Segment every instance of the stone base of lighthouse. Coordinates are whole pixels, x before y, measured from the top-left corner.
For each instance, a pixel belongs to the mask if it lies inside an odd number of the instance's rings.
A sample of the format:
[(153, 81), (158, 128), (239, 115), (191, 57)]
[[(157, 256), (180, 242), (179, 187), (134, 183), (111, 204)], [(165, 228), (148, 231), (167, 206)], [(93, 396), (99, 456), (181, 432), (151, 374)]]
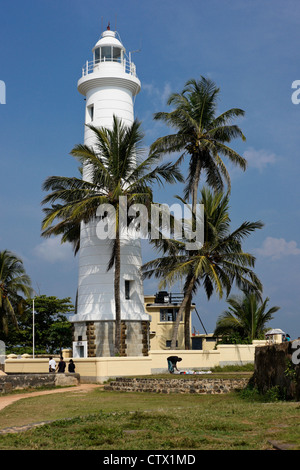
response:
[[(108, 320), (99, 321), (73, 322), (73, 357), (110, 357), (114, 356), (115, 331), (115, 322)], [(121, 345), (120, 356), (147, 356), (150, 348), (150, 341), (149, 337), (150, 321), (143, 321), (126, 320), (121, 322)]]

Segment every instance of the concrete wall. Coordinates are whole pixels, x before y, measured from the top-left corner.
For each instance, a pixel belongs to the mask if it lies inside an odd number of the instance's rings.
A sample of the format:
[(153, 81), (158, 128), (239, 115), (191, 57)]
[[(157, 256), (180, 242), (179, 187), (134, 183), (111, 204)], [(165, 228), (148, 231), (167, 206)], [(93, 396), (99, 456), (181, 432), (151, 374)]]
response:
[(233, 344), (229, 345), (218, 345), (216, 350), (220, 353), (219, 364), (220, 366), (240, 364), (239, 365), (250, 363), (253, 363), (254, 361), (255, 350), (256, 346), (261, 346), (267, 343), (264, 341), (254, 341), (253, 344), (249, 344), (237, 345)]
[[(150, 351), (149, 356), (115, 357), (75, 358), (76, 373), (80, 373), (81, 383), (96, 382), (102, 383), (109, 378), (129, 376), (148, 375), (167, 372), (167, 356), (176, 355), (183, 359), (178, 365), (178, 370), (186, 370), (190, 369), (207, 370), (218, 365), (234, 364), (241, 365), (254, 362), (255, 348), (266, 342), (256, 342), (251, 345), (220, 345), (214, 350), (204, 351), (198, 350)], [(28, 373), (36, 372), (43, 373), (48, 372), (48, 358), (34, 359), (26, 357), (21, 359), (9, 357), (5, 362), (5, 373)], [(68, 365), (68, 358), (66, 362)]]

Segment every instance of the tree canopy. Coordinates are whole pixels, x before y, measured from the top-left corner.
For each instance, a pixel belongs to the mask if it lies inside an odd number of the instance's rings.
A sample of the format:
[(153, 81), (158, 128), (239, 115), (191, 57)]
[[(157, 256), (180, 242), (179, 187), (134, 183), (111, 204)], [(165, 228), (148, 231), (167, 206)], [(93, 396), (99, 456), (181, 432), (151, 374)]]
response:
[[(74, 309), (70, 298), (59, 299), (54, 296), (39, 295), (34, 298), (34, 305), (35, 315), (34, 319), (35, 329), (35, 352), (38, 354), (58, 353), (61, 349), (72, 347), (72, 325), (68, 320), (67, 315), (73, 313)], [(28, 353), (32, 354), (33, 336), (33, 299), (27, 299), (23, 315), (17, 318), (17, 324), (11, 324), (9, 330), (9, 335), (2, 334), (0, 338), (5, 342), (7, 352), (13, 352), (19, 354)]]
[(2, 327), (3, 332), (7, 334), (8, 333), (9, 319), (15, 324), (17, 323), (17, 316), (24, 311), (25, 303), (25, 299), (31, 295), (31, 281), (25, 270), (22, 260), (15, 254), (8, 250), (0, 251), (0, 328)]
[(269, 297), (264, 300), (259, 298), (255, 292), (250, 292), (244, 291), (242, 296), (237, 295), (227, 298), (228, 309), (218, 318), (214, 334), (217, 336), (224, 336), (224, 341), (229, 337), (237, 337), (244, 341), (251, 343), (254, 339), (264, 339), (264, 335), (267, 325), (267, 323), (273, 319), (273, 314), (278, 311), (280, 307), (276, 306), (267, 309), (267, 305), (269, 302)]

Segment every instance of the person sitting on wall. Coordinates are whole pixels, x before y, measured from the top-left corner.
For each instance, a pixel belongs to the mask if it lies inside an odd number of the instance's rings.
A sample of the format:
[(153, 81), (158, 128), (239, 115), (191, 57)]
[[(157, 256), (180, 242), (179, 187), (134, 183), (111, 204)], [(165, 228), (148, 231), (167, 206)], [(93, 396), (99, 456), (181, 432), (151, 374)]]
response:
[(62, 358), (61, 356), (60, 361), (58, 364), (58, 368), (57, 372), (59, 373), (63, 373), (65, 372), (66, 364), (63, 359), (63, 356)]
[(55, 360), (51, 357), (49, 359), (49, 371), (50, 373), (54, 373), (56, 369), (56, 364)]
[(178, 372), (177, 363), (178, 362), (182, 361), (182, 358), (180, 358), (177, 356), (171, 356), (167, 358), (168, 365), (168, 369), (170, 373), (174, 373), (174, 369), (176, 369)]
[(71, 373), (75, 373), (75, 365), (72, 359), (70, 359), (68, 367), (68, 372)]

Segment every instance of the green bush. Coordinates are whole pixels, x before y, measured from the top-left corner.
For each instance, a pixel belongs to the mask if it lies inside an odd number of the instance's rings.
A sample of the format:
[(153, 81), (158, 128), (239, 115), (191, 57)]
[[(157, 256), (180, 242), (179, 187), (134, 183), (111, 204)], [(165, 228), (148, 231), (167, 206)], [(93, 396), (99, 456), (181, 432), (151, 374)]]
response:
[(255, 386), (250, 385), (243, 389), (237, 391), (238, 395), (243, 399), (247, 401), (256, 402), (263, 402), (265, 403), (282, 401), (286, 400), (285, 394), (280, 390), (279, 386), (272, 387), (264, 393), (260, 392)]

